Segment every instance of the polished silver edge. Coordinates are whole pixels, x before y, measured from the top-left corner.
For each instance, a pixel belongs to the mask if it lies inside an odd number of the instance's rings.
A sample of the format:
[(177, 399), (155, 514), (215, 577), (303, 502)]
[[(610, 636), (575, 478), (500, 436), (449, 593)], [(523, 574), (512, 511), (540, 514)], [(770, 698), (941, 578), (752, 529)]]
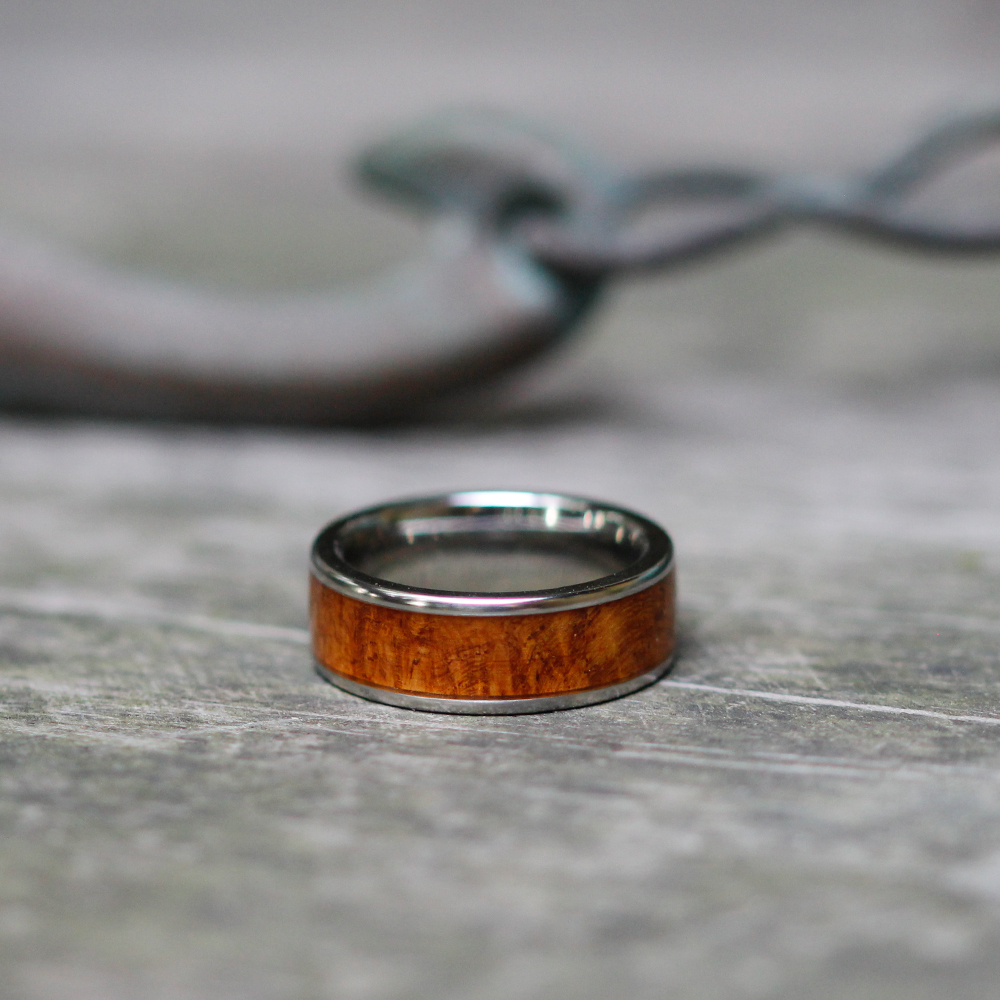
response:
[(589, 706), (621, 698), (651, 685), (663, 677), (673, 663), (672, 656), (652, 669), (626, 681), (603, 687), (559, 694), (523, 698), (461, 699), (411, 694), (390, 689), (367, 685), (340, 674), (316, 660), (315, 667), (320, 676), (342, 690), (367, 700), (400, 708), (433, 713), (471, 715), (509, 715), (542, 713)]
[[(640, 592), (666, 578), (674, 568), (673, 544), (667, 532), (654, 521), (626, 508), (596, 500), (561, 494), (503, 490), (471, 490), (395, 501), (356, 511), (325, 526), (314, 541), (311, 559), (311, 573), (319, 582), (348, 597), (379, 606), (416, 612), (462, 616), (501, 616), (550, 613), (563, 610), (580, 609), (616, 601)], [(569, 510), (593, 509), (622, 515), (641, 526), (653, 542), (659, 541), (663, 549), (662, 555), (635, 573), (626, 571), (567, 587), (515, 593), (466, 593), (417, 589), (367, 575), (343, 562), (332, 564), (320, 555), (319, 548), (329, 536), (351, 521), (392, 509), (442, 504), (458, 507), (485, 505), (506, 498), (511, 505), (533, 506), (546, 501)]]

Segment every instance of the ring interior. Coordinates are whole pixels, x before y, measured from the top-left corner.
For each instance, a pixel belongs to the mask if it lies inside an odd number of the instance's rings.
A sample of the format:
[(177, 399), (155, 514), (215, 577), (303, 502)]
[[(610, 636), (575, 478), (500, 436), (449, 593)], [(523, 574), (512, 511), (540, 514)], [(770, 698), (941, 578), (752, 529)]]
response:
[(524, 502), (495, 506), (431, 503), (382, 508), (356, 516), (341, 525), (334, 542), (335, 553), (345, 564), (368, 576), (402, 586), (439, 592), (497, 594), (527, 593), (572, 587), (618, 574), (639, 562), (649, 551), (649, 539), (639, 523), (620, 511)]

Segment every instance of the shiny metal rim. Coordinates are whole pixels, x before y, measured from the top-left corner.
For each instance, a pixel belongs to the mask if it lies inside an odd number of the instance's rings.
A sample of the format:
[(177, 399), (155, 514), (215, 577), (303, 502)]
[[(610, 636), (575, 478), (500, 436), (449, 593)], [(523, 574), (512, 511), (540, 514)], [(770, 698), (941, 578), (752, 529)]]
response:
[(508, 715), (541, 713), (594, 705), (623, 697), (655, 683), (666, 673), (673, 661), (672, 656), (651, 670), (631, 679), (612, 685), (586, 690), (525, 698), (461, 699), (413, 694), (365, 684), (342, 675), (316, 660), (315, 665), (320, 676), (346, 692), (378, 703), (425, 712), (470, 715)]
[[(331, 523), (319, 534), (313, 547), (311, 571), (321, 583), (351, 598), (386, 607), (435, 614), (475, 616), (498, 616), (544, 613), (587, 607), (621, 599), (659, 582), (672, 570), (674, 546), (662, 527), (632, 511), (598, 501), (557, 494), (502, 490), (477, 490), (403, 500), (361, 510)], [(437, 531), (495, 532), (497, 523), (514, 525), (526, 538), (535, 533), (550, 545), (564, 540), (567, 546), (585, 536), (596, 545), (625, 546), (635, 556), (619, 571), (570, 586), (534, 591), (491, 593), (419, 589), (367, 574), (344, 554), (361, 537), (397, 532), (396, 540), (434, 537)]]

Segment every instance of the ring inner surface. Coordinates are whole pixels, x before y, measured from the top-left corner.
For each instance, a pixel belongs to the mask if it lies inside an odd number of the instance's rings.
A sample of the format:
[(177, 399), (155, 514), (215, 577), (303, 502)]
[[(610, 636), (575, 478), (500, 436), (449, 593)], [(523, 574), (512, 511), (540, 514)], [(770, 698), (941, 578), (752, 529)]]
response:
[(519, 508), (454, 507), (435, 510), (383, 511), (358, 518), (344, 525), (335, 544), (340, 559), (360, 572), (392, 583), (427, 590), (470, 593), (523, 593), (571, 587), (623, 572), (646, 554), (650, 545), (641, 526), (617, 511)]

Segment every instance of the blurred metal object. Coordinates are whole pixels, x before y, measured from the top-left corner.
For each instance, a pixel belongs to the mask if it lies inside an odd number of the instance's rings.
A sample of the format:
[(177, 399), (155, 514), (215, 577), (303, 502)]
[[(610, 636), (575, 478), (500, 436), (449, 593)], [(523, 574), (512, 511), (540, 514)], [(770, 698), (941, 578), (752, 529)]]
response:
[(38, 248), (0, 241), (0, 407), (9, 411), (138, 419), (211, 421), (220, 423), (325, 424), (404, 419), (442, 397), (494, 379), (540, 354), (569, 334), (596, 299), (603, 281), (617, 274), (663, 269), (690, 262), (801, 223), (831, 226), (910, 249), (951, 254), (1000, 252), (1000, 226), (922, 218), (911, 210), (912, 195), (951, 165), (1000, 139), (1000, 110), (955, 119), (934, 130), (889, 165), (860, 178), (801, 178), (702, 168), (623, 178), (523, 121), (487, 112), (452, 113), (426, 121), (371, 150), (361, 163), (362, 178), (383, 192), (424, 209), (435, 217), (425, 256), (360, 294), (256, 299), (218, 296), (107, 271)]

